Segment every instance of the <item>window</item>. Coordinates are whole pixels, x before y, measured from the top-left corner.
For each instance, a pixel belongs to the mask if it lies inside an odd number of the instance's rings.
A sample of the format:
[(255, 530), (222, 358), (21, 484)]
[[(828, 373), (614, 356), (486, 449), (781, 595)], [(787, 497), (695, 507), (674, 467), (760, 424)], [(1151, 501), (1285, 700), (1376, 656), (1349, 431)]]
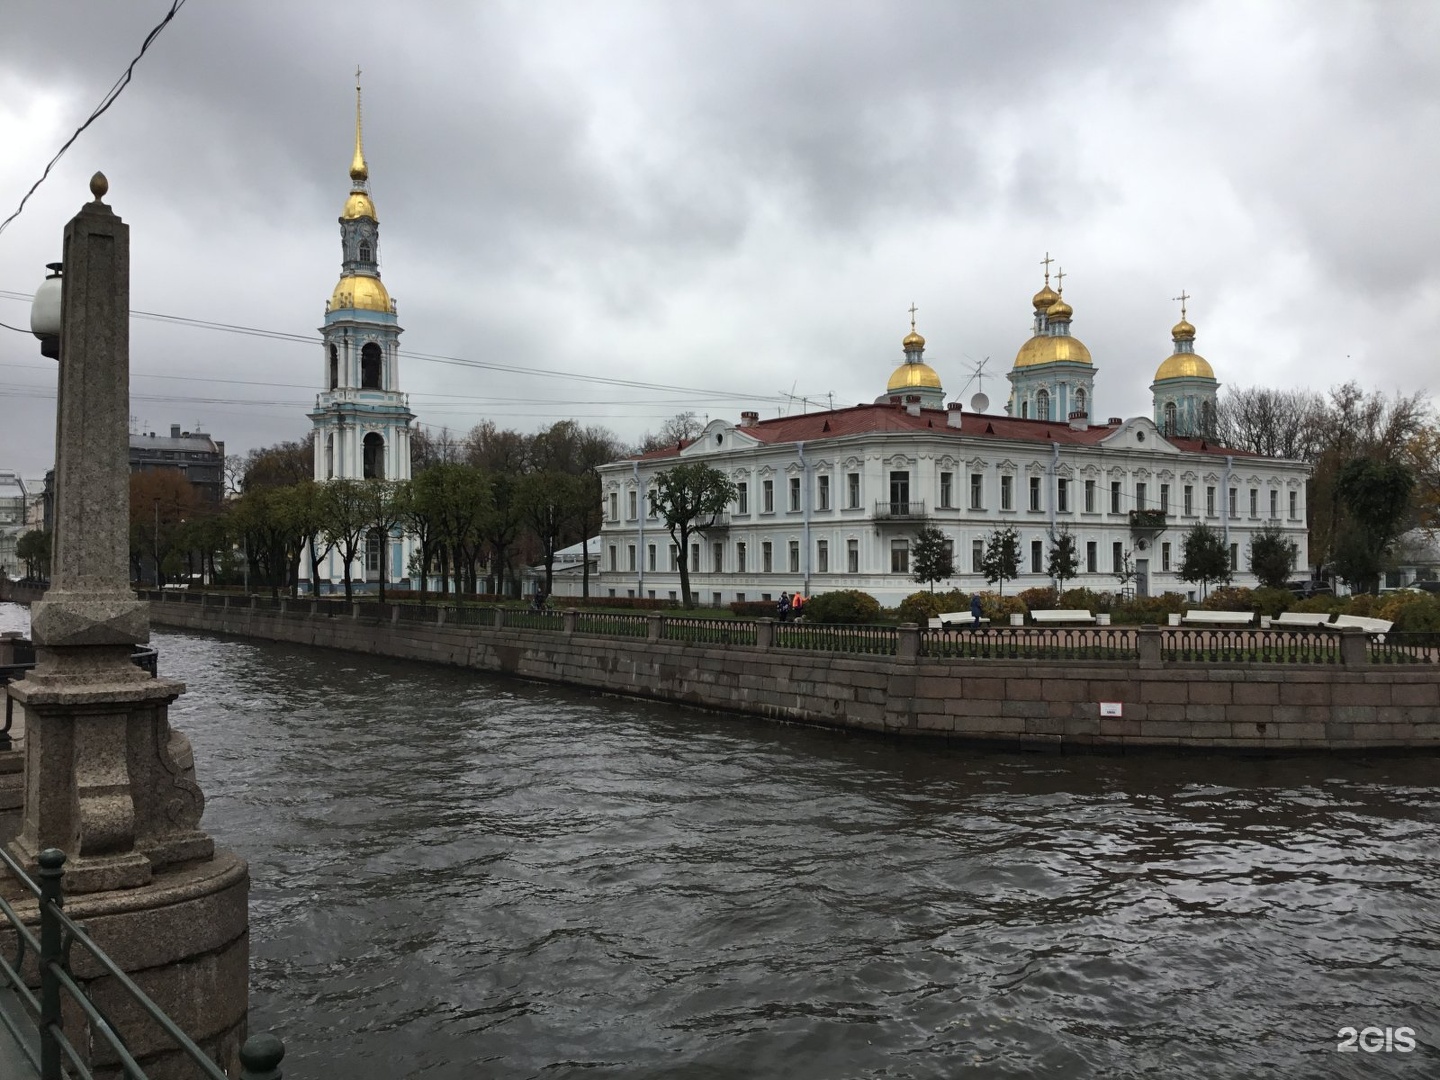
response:
[(1253, 519), (1258, 517), (1258, 490), (1252, 487), (1249, 491), (1249, 516)]
[(970, 510), (983, 510), (983, 473), (971, 473), (970, 478)]
[(858, 509), (860, 505), (860, 474), (853, 472), (847, 474), (847, 507), (851, 509)]
[(972, 540), (972, 572), (981, 572), (984, 552), (984, 544), (982, 540)]
[(1269, 493), (1269, 515), (1270, 519), (1274, 519), (1278, 518), (1278, 491), (1272, 489)]
[(859, 546), (858, 539), (849, 539), (847, 542), (847, 571), (852, 574), (859, 573)]
[(1232, 543), (1230, 546), (1230, 566), (1232, 573), (1239, 570), (1239, 553), (1238, 543)]
[(1036, 418), (1042, 420), (1048, 420), (1051, 418), (1050, 409), (1050, 396), (1047, 390), (1041, 389), (1036, 396)]
[(1096, 481), (1087, 478), (1084, 483), (1084, 509), (1086, 513), (1094, 513), (1096, 502)]
[(1172, 546), (1170, 542), (1163, 542), (1161, 550), (1161, 570), (1168, 573), (1171, 569), (1171, 550)]
[(677, 595), (675, 590), (670, 590), (668, 593), (668, 597), (669, 601), (674, 602), (677, 600)]
[(1193, 486), (1188, 484), (1183, 486), (1183, 514), (1188, 517), (1193, 515)]
[(1068, 488), (1069, 480), (1060, 477), (1057, 481), (1057, 512), (1065, 513), (1069, 511), (1068, 500)]
[(618, 570), (617, 557), (617, 549), (616, 545), (612, 544), (608, 546), (608, 564), (610, 572), (615, 572)]
[(632, 588), (627, 590), (627, 598), (634, 598), (636, 595), (636, 590)]
[(629, 544), (627, 547), (627, 568), (631, 573), (637, 570), (636, 558), (636, 544)]
[(712, 545), (712, 570), (718, 573), (723, 571), (723, 566), (724, 546), (723, 542), (714, 542)]
[(382, 436), (372, 431), (363, 438), (363, 479), (385, 479), (385, 445)]
[(1021, 403), (1021, 419), (1029, 419), (1029, 404), (1028, 400), (1023, 400)]
[(748, 482), (742, 481), (737, 483), (737, 515), (748, 515), (749, 511), (748, 506)]
[(826, 475), (817, 476), (817, 510), (826, 511), (830, 509), (830, 477)]
[(647, 545), (647, 569), (652, 572), (657, 570), (657, 547), (654, 543)]
[(1167, 402), (1164, 407), (1164, 434), (1171, 436), (1177, 434), (1177, 410), (1175, 402)]
[(791, 540), (788, 544), (788, 572), (792, 574), (798, 574), (800, 571), (800, 558), (799, 541)]
[(618, 498), (618, 493), (613, 492), (609, 494), (608, 504), (609, 508), (608, 513), (609, 520), (614, 521), (619, 521)]
[(672, 573), (678, 571), (678, 566), (679, 558), (677, 545), (673, 544), (669, 544), (669, 569)]
[(381, 377), (382, 355), (380, 347), (371, 341), (362, 347), (361, 354), (361, 371), (362, 389), (381, 389)]
[(637, 500), (638, 496), (636, 490), (631, 490), (627, 492), (627, 513), (628, 519), (633, 520), (637, 518)]
[(690, 549), (690, 557), (688, 563), (688, 568), (697, 571), (699, 570), (700, 560), (700, 545), (697, 543), (692, 543)]
[(365, 547), (365, 566), (368, 573), (379, 573), (384, 543), (378, 530), (371, 530), (366, 534)]
[(332, 344), (329, 347), (329, 386), (332, 390), (338, 388), (339, 378), (339, 369), (338, 350), (336, 345)]
[(891, 514), (910, 514), (909, 495), (909, 476), (908, 471), (892, 471), (889, 475)]
[(737, 592), (736, 597), (736, 601), (740, 603), (744, 603), (746, 599), (746, 594), (743, 592)]
[(1216, 515), (1215, 501), (1216, 491), (1215, 487), (1211, 486), (1206, 486), (1206, 516), (1213, 517)]
[(332, 434), (326, 436), (326, 479), (333, 478), (335, 474), (334, 461), (334, 435)]
[(909, 573), (909, 540), (904, 538), (891, 540), (891, 573)]
[(1167, 482), (1160, 485), (1160, 497), (1159, 508), (1162, 513), (1169, 514), (1169, 504), (1170, 486)]
[(774, 513), (774, 481), (767, 479), (762, 482), (762, 513)]
[(719, 608), (722, 606), (722, 593), (717, 591), (712, 593), (712, 607)]
[(1004, 511), (1014, 510), (1013, 490), (1014, 483), (1014, 476), (1003, 475), (1000, 477), (1001, 489), (1001, 504), (1000, 509)]
[(738, 573), (745, 573), (747, 569), (747, 546), (745, 542), (741, 541), (736, 543), (736, 568)]
[(1086, 544), (1086, 569), (1088, 573), (1098, 573), (1098, 546), (1096, 542), (1091, 541)]
[(823, 539), (816, 542), (816, 569), (818, 573), (828, 573), (828, 541)]
[(608, 590), (608, 596), (612, 598), (616, 597), (616, 590), (612, 588)]
[(1297, 492), (1293, 491), (1288, 493), (1289, 499), (1289, 516), (1292, 520), (1298, 517), (1297, 507), (1298, 505)]
[(1110, 514), (1116, 514), (1121, 513), (1122, 490), (1120, 481), (1112, 481), (1110, 492)]
[(801, 510), (801, 479), (797, 476), (788, 478), (789, 504), (789, 512), (797, 512)]
[(1074, 411), (1088, 415), (1086, 392), (1082, 387), (1075, 391), (1074, 400)]
[(773, 543), (765, 540), (762, 544), (762, 573), (773, 573)]
[(1135, 502), (1136, 508), (1141, 510), (1146, 509), (1147, 496), (1148, 492), (1146, 483), (1142, 482), (1138, 482), (1135, 487)]
[(943, 470), (940, 474), (940, 485), (939, 489), (940, 507), (946, 509), (952, 508), (953, 490), (953, 473)]
[(361, 241), (358, 249), (359, 261), (367, 263), (373, 261), (373, 253), (371, 244), (367, 241)]
[(1043, 542), (1039, 540), (1031, 541), (1031, 573), (1041, 573), (1043, 565)]
[(1121, 571), (1123, 560), (1123, 554), (1122, 543), (1117, 541), (1112, 544), (1112, 572), (1118, 573)]
[(657, 491), (653, 488), (648, 488), (646, 495), (646, 516), (650, 519), (655, 519), (657, 515), (655, 499)]
[(1231, 487), (1228, 491), (1228, 517), (1231, 519), (1238, 517), (1238, 489)]
[(1042, 509), (1041, 500), (1041, 478), (1037, 476), (1033, 476), (1029, 478), (1029, 511), (1039, 511)]

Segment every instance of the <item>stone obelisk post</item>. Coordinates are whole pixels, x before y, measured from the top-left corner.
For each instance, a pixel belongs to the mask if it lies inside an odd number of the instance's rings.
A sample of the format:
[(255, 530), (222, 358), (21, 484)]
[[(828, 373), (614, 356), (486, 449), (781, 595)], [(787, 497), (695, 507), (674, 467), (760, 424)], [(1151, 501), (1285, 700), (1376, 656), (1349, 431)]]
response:
[[(128, 571), (129, 495), (129, 229), (102, 200), (108, 183), (98, 172), (90, 183), (94, 197), (65, 227), (57, 414), (55, 522), (50, 590), (31, 609), (37, 665), (8, 691), (25, 713), (25, 787), (22, 825), (9, 849), (31, 868), (44, 848), (64, 850), (66, 906), (129, 974), (147, 979), (146, 989), (186, 1031), (222, 1063), (233, 1063), (244, 1034), (248, 994), (248, 873), (244, 861), (216, 846), (199, 825), (204, 806), (188, 740), (168, 726), (168, 705), (185, 690), (178, 681), (153, 677), (130, 661), (136, 645), (149, 639), (148, 608), (130, 591)], [(131, 1051), (167, 1076), (173, 1067), (170, 1043), (122, 1002), (110, 1018), (121, 1032), (132, 1021)], [(82, 983), (97, 973), (76, 970)]]

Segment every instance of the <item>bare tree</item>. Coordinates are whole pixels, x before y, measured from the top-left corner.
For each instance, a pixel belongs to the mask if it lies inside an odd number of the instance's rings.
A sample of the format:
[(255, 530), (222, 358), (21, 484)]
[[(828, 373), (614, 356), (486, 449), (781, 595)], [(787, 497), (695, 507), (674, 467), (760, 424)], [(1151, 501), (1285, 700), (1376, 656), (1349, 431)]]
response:
[(676, 448), (691, 441), (698, 436), (703, 429), (704, 425), (693, 410), (677, 414), (664, 422), (658, 433), (652, 434), (648, 433), (642, 437), (638, 452), (645, 453), (666, 448)]
[(1282, 390), (1260, 387), (1232, 389), (1221, 395), (1217, 405), (1217, 440), (1223, 446), (1264, 456), (1306, 461), (1313, 461), (1320, 451), (1327, 422), (1325, 401), (1318, 393), (1302, 390)]

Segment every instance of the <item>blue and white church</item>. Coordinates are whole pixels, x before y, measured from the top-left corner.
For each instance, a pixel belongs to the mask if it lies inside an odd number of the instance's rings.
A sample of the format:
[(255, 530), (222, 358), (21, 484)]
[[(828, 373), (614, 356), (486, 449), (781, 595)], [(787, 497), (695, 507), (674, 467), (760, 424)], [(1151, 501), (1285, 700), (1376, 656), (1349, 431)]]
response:
[[(360, 87), (357, 80), (354, 154), (350, 168), (351, 189), (339, 220), (342, 243), (342, 273), (326, 306), (323, 327), (322, 390), (310, 415), (314, 428), (314, 477), (317, 483), (335, 479), (409, 481), (411, 423), (415, 418), (399, 385), (399, 326), (396, 306), (380, 277), (378, 216), (369, 192), (368, 169), (363, 150)], [(395, 529), (388, 538), (373, 532), (350, 573), (351, 582), (377, 582), (383, 563), (387, 584), (406, 579), (414, 539)], [(344, 576), (340, 556), (332, 550), (320, 564), (321, 580), (342, 581)], [(302, 577), (309, 577), (308, 560), (302, 560)]]

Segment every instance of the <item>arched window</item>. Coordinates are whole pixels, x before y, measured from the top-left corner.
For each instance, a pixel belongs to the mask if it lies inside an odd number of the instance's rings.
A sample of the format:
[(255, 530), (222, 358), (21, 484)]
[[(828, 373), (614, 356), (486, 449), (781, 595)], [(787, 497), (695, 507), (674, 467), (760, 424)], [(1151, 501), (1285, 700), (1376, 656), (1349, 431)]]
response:
[(365, 560), (366, 580), (378, 579), (385, 546), (381, 532), (377, 529), (372, 529), (367, 533), (365, 543)]
[(382, 436), (372, 431), (364, 437), (363, 444), (363, 479), (385, 479), (384, 442)]
[(1050, 396), (1047, 390), (1042, 389), (1037, 392), (1036, 399), (1036, 419), (1047, 420), (1051, 419), (1050, 408)]
[(1021, 400), (1021, 418), (1029, 418), (1029, 402), (1026, 400)]
[(1074, 400), (1074, 411), (1085, 413), (1088, 417), (1087, 400), (1087, 396), (1084, 388), (1079, 388), (1075, 391)]
[(1175, 402), (1171, 401), (1165, 403), (1164, 410), (1164, 431), (1167, 436), (1174, 436), (1177, 432), (1177, 408)]
[(329, 388), (333, 390), (338, 387), (339, 377), (339, 369), (338, 350), (336, 345), (332, 344), (329, 347)]
[(361, 354), (361, 384), (363, 389), (381, 389), (381, 379), (382, 354), (379, 346), (372, 342), (363, 346)]
[(334, 462), (334, 434), (327, 434), (325, 447), (326, 461), (326, 479), (330, 479), (334, 477), (335, 473)]
[(367, 241), (361, 241), (359, 245), (359, 261), (368, 263), (372, 261), (372, 249), (371, 244)]

